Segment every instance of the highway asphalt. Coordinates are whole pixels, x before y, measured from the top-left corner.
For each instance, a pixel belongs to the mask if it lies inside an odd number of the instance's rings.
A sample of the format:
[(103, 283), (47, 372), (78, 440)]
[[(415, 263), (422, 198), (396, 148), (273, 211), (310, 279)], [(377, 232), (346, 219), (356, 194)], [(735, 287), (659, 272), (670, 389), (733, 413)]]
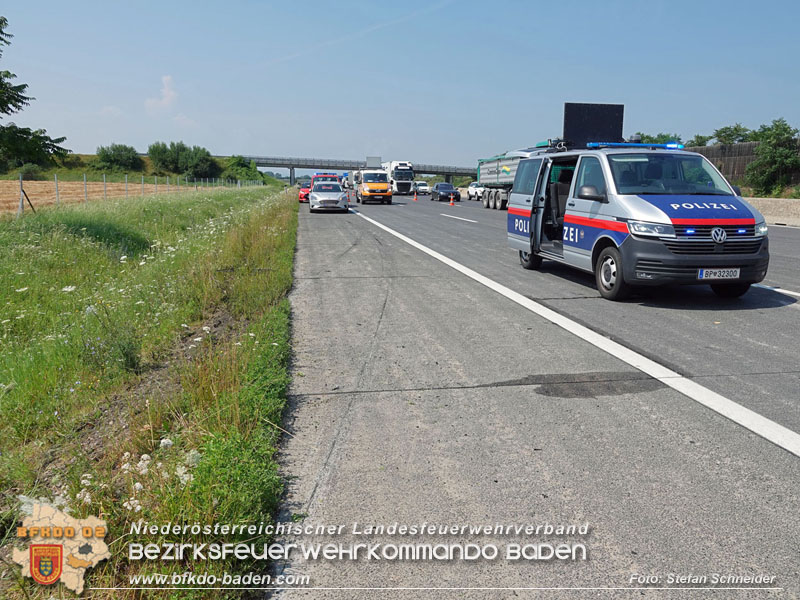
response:
[[(506, 214), (467, 200), (455, 206), (398, 196), (393, 205), (353, 205), (360, 214), (311, 214), (301, 206), (293, 304), (294, 379), (281, 463), (290, 483), (281, 518), (311, 524), (418, 524), (589, 524), (590, 535), (567, 538), (463, 535), (402, 539), (390, 536), (289, 536), (290, 542), (495, 543), (582, 542), (590, 550), (587, 561), (307, 561), (297, 558), (276, 565), (276, 573), (309, 574), (311, 588), (394, 588), (381, 590), (325, 589), (284, 591), (289, 597), (488, 597), (533, 596), (532, 588), (551, 588), (546, 597), (774, 597), (797, 598), (800, 593), (800, 457), (634, 367), (624, 353), (591, 341), (580, 324), (659, 364), (792, 432), (800, 432), (799, 297), (764, 288), (753, 289), (740, 300), (720, 300), (705, 288), (652, 289), (619, 304), (600, 299), (591, 277), (546, 261), (541, 272), (524, 271), (506, 244)], [(709, 590), (640, 591), (634, 573), (657, 577), (646, 587), (672, 587), (668, 575), (771, 574), (773, 590)], [(800, 293), (800, 230), (774, 227), (770, 231), (773, 257), (766, 285)], [(570, 332), (522, 305), (528, 298), (579, 325)], [(495, 290), (464, 274), (467, 269), (493, 281)], [(431, 251), (427, 253), (378, 226), (377, 222)], [(430, 254), (436, 252), (464, 267), (458, 271)], [(481, 588), (443, 592), (442, 587)]]

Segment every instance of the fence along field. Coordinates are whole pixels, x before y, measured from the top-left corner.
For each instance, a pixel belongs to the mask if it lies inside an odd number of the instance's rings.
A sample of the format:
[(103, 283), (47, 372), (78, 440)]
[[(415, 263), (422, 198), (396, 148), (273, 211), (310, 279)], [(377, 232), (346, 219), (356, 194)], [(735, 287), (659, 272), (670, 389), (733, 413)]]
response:
[[(42, 207), (55, 205), (57, 203), (68, 204), (83, 203), (85, 199), (95, 201), (107, 198), (118, 198), (126, 196), (126, 183), (86, 182), (84, 191), (84, 181), (64, 181), (58, 180), (58, 199), (56, 193), (56, 185), (54, 180), (46, 181), (26, 180), (22, 182), (24, 190), (36, 210)], [(212, 179), (190, 180), (181, 177), (178, 184), (173, 178), (168, 184), (166, 178), (159, 178), (157, 182), (151, 177), (146, 178), (143, 185), (140, 177), (131, 177), (127, 185), (127, 197), (133, 198), (149, 195), (199, 190), (208, 187), (228, 187), (260, 185), (260, 182)], [(20, 184), (18, 180), (0, 180), (0, 213), (16, 212), (19, 208), (20, 196)], [(29, 212), (30, 208), (26, 200), (24, 210)]]

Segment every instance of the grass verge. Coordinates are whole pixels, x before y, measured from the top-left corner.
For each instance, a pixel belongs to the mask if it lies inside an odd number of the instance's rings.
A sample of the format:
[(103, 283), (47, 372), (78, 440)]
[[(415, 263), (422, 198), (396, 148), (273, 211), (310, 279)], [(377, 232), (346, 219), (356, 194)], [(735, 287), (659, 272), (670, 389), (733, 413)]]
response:
[[(266, 565), (227, 560), (204, 563), (127, 561), (130, 524), (140, 520), (158, 523), (257, 523), (271, 520), (281, 489), (274, 454), (289, 376), (289, 308), (286, 296), (291, 286), (297, 215), (297, 198), (258, 188), (90, 205), (43, 212), (20, 221), (0, 220), (0, 341), (0, 535), (2, 539), (0, 596), (14, 598), (46, 598), (53, 590), (13, 577), (7, 554), (20, 516), (18, 495), (43, 497), (66, 505), (74, 516), (99, 515), (108, 520), (111, 557), (88, 574), (87, 587), (123, 587), (134, 574), (186, 572), (201, 567), (211, 573), (264, 570)], [(139, 591), (91, 591), (92, 598), (143, 597)], [(180, 597), (223, 597), (195, 590), (180, 592)], [(190, 536), (193, 543), (213, 541), (209, 536)], [(158, 536), (139, 541), (158, 544)]]

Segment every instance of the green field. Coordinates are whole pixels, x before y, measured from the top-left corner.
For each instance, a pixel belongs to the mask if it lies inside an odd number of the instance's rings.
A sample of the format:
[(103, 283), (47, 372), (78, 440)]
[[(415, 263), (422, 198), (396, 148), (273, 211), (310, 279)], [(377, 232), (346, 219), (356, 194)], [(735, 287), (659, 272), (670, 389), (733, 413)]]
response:
[[(0, 218), (0, 491), (0, 597), (48, 598), (51, 590), (19, 579), (5, 558), (20, 516), (20, 495), (64, 502), (75, 516), (102, 514), (108, 521), (111, 558), (89, 573), (86, 586), (120, 586), (137, 570), (184, 571), (187, 564), (127, 563), (123, 536), (132, 521), (254, 523), (271, 518), (282, 487), (273, 458), (288, 382), (289, 308), (286, 296), (291, 286), (297, 215), (297, 197), (282, 192), (282, 185), (240, 190), (206, 190), (190, 195), (164, 195), (135, 202), (115, 201), (43, 211), (19, 220)], [(217, 560), (209, 570), (237, 570), (248, 565)], [(124, 592), (107, 592), (109, 598), (125, 597)]]

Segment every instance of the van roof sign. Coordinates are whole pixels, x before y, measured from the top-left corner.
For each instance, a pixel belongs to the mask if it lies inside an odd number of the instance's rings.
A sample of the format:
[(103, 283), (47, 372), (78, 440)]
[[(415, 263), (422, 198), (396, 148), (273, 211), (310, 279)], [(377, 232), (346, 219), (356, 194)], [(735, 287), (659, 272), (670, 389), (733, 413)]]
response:
[(624, 105), (615, 104), (564, 103), (564, 116), (563, 139), (569, 147), (584, 148), (591, 140), (607, 140), (622, 141)]

